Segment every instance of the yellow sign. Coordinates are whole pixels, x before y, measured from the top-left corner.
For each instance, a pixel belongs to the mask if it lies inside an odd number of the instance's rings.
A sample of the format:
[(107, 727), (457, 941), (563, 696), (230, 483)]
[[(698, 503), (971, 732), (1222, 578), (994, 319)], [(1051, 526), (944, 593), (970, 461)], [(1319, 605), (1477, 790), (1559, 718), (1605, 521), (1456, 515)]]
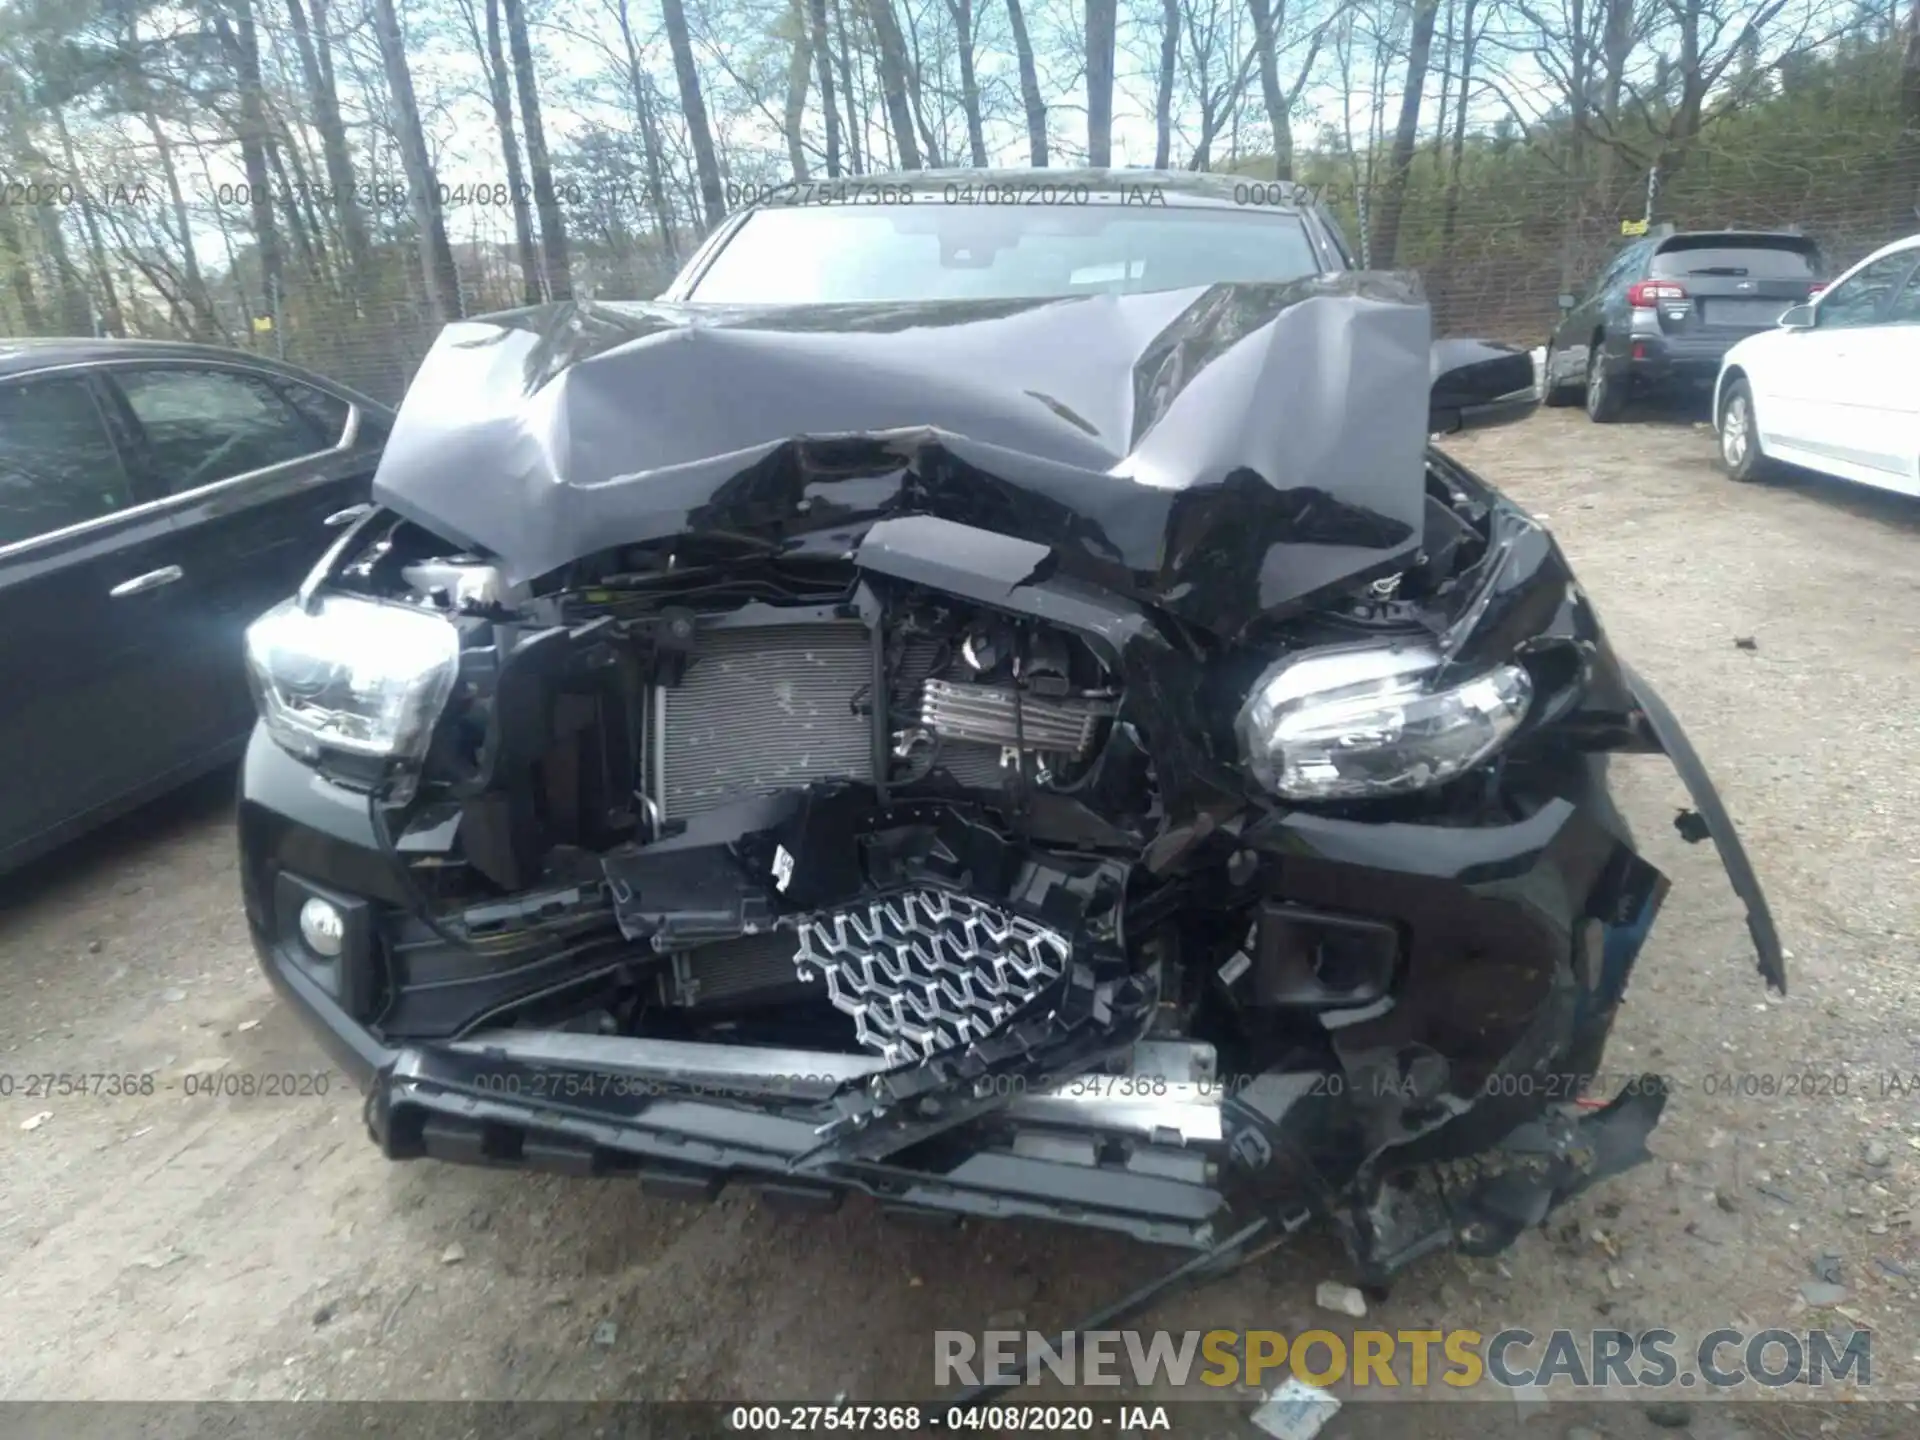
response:
[(272, 316), (255, 316), (252, 320), (252, 329), (255, 334), (270, 333), (274, 328)]
[(1638, 220), (1622, 220), (1621, 225), (1621, 234), (1627, 236), (1637, 236), (1646, 234), (1648, 230), (1648, 221), (1644, 219)]

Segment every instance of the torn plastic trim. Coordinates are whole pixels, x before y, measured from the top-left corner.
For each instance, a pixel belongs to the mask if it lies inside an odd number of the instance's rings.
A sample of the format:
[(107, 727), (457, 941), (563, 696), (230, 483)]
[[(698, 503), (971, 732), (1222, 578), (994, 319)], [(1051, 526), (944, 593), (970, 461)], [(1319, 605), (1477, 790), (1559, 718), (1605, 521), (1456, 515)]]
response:
[(1655, 691), (1624, 662), (1621, 667), (1650, 732), (1676, 770), (1705, 823), (1733, 889), (1745, 907), (1747, 925), (1756, 951), (1758, 971), (1775, 992), (1786, 995), (1785, 956), (1771, 912), (1759, 881), (1725, 805), (1676, 716)]

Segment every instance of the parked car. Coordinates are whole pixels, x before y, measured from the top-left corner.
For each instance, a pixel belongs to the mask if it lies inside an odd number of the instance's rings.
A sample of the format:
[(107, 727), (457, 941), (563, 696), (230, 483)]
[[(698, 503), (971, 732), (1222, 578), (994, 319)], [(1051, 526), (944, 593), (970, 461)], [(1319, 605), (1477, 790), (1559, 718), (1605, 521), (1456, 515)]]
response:
[(1354, 272), (1332, 220), (1292, 186), (1250, 206), (1214, 176), (1056, 171), (903, 175), (791, 189), (724, 222), (659, 302), (542, 307), (450, 326), (403, 402), (365, 517), (248, 640), (263, 717), (245, 764), (239, 842), (247, 919), (266, 974), (368, 1093), (367, 1123), (386, 1155), (612, 1175), (693, 1197), (735, 1180), (797, 1205), (861, 1189), (907, 1211), (1052, 1218), (1198, 1248), (1254, 1218), (1326, 1216), (1373, 1278), (1439, 1245), (1496, 1252), (1566, 1198), (1639, 1159), (1666, 1097), (1656, 1077), (1582, 1109), (1633, 963), (1669, 883), (1638, 855), (1607, 788), (1609, 751), (1670, 755), (1745, 904), (1763, 976), (1783, 988), (1782, 950), (1732, 824), (1671, 713), (1618, 657), (1550, 535), (1428, 436), (1526, 417), (1538, 398), (1526, 350), (1433, 338), (1416, 281)]
[(1816, 242), (1793, 232), (1729, 230), (1680, 232), (1668, 226), (1626, 244), (1608, 262), (1582, 294), (1560, 296), (1562, 316), (1547, 345), (1544, 403), (1560, 407), (1583, 401), (1590, 419), (1603, 423), (1618, 419), (1633, 398), (1710, 391), (1726, 350), (1742, 339), (1772, 327), (1782, 312), (1818, 293), (1826, 270)]
[(1787, 310), (1775, 329), (1744, 340), (1727, 353), (1717, 382), (1714, 409), (1722, 463), (1733, 479), (1755, 481), (1787, 461), (1843, 479), (1920, 496), (1920, 234), (1883, 247), (1849, 270), (1813, 302)]
[(121, 812), (241, 754), (254, 719), (241, 646), (245, 626), (297, 584), (342, 524), (368, 503), (371, 474), (392, 416), (385, 407), (303, 370), (211, 346), (116, 340), (0, 341), (0, 672), (8, 677), (0, 712), (0, 750), (8, 767), (0, 798), (0, 871), (8, 870)]

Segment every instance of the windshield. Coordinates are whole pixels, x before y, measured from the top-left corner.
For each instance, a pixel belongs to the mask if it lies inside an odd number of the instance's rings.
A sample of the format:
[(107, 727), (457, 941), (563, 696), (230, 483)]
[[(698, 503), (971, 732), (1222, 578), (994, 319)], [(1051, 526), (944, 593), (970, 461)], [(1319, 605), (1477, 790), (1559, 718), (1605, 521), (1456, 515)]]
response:
[(1016, 208), (944, 205), (932, 202), (836, 208), (767, 208), (754, 212), (725, 244), (692, 289), (689, 298), (707, 303), (790, 304), (968, 299), (1019, 299), (1188, 288), (1226, 282), (1277, 283), (1308, 277), (1322, 269), (1300, 216), (1285, 210), (1157, 209), (1111, 205)]

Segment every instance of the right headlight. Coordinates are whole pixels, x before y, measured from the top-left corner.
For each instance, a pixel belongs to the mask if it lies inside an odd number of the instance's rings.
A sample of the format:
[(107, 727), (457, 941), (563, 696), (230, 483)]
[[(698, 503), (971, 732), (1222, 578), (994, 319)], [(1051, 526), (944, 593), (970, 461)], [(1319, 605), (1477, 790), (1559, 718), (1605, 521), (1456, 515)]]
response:
[(1493, 753), (1526, 717), (1533, 689), (1525, 668), (1505, 663), (1463, 682), (1440, 689), (1430, 688), (1443, 657), (1425, 642), (1343, 646), (1305, 651), (1278, 662), (1260, 678), (1242, 709), (1237, 726), (1245, 761), (1260, 785), (1285, 799), (1323, 801), (1396, 795), (1431, 788), (1469, 770)]
[(272, 738), (294, 755), (312, 761), (328, 751), (408, 762), (423, 758), (434, 726), (452, 691), (459, 667), (459, 632), (443, 617), (430, 611), (337, 595), (321, 595), (311, 613), (291, 599), (264, 613), (246, 632), (247, 669), (259, 712)]

